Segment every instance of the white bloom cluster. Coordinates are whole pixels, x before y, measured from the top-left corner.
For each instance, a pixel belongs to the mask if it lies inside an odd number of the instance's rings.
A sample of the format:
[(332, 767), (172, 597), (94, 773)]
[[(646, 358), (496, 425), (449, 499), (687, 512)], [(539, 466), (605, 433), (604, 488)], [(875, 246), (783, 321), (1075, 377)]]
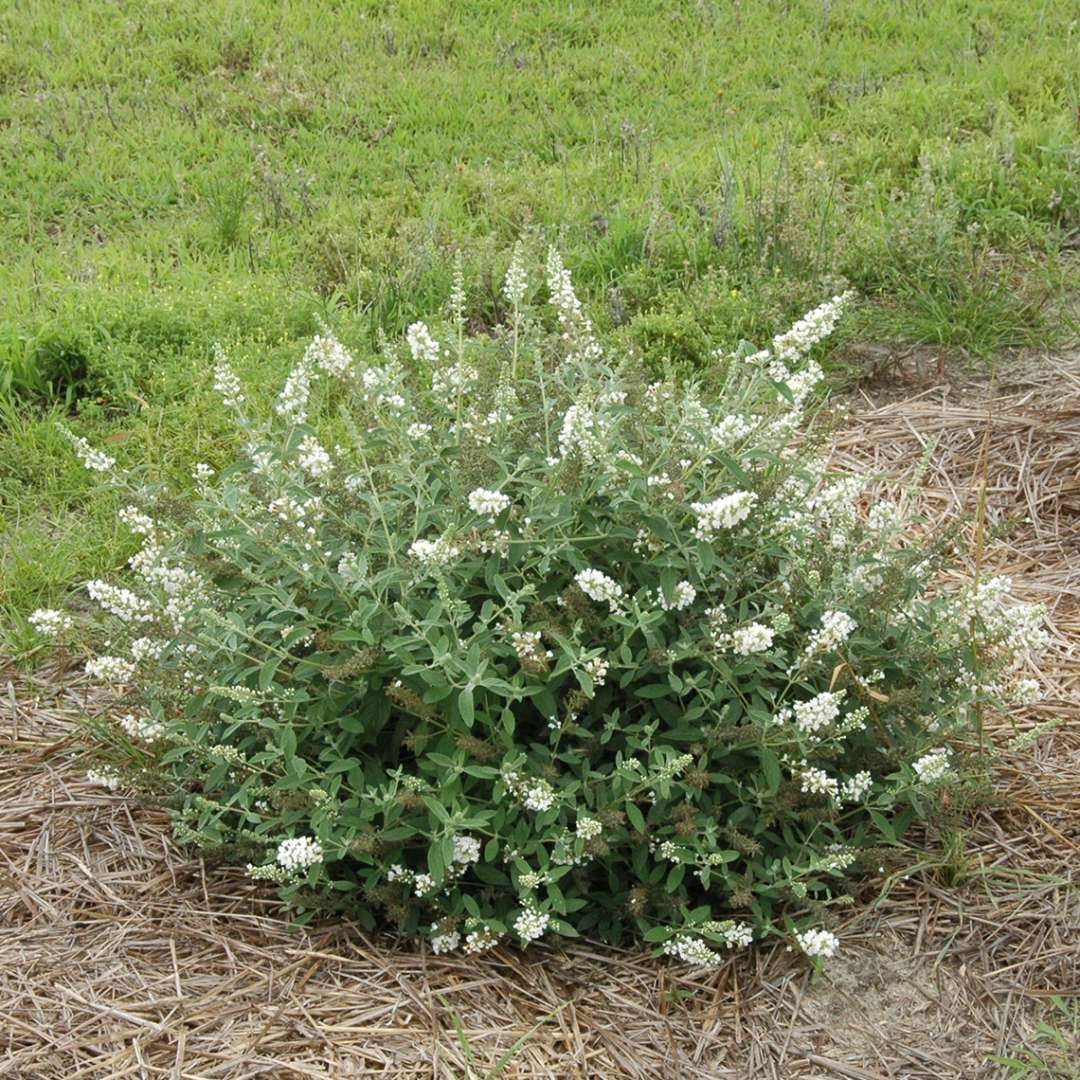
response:
[(602, 822), (598, 818), (582, 817), (578, 817), (575, 828), (577, 836), (583, 840), (589, 840), (600, 836), (603, 830)]
[(422, 565), (423, 569), (428, 569), (446, 566), (461, 554), (461, 549), (450, 541), (443, 535), (434, 540), (418, 539), (411, 544), (408, 550), (409, 555)]
[(702, 929), (714, 933), (721, 934), (724, 938), (724, 943), (727, 948), (747, 947), (753, 942), (753, 928), (749, 924), (732, 920), (724, 920), (720, 921), (712, 921), (702, 924)]
[(691, 504), (691, 508), (696, 514), (698, 518), (693, 535), (700, 540), (710, 540), (714, 534), (722, 529), (729, 529), (740, 523), (748, 517), (758, 498), (755, 492), (738, 491), (728, 495), (722, 496), (708, 502), (698, 502)]
[[(866, 724), (869, 717), (869, 708), (865, 706), (858, 706), (841, 718), (834, 730), (834, 734), (841, 736), (866, 729)], [(864, 682), (868, 683), (871, 681), (868, 677)]]
[(772, 345), (774, 353), (779, 360), (789, 365), (807, 354), (814, 346), (832, 333), (845, 306), (854, 296), (852, 290), (832, 297), (808, 313), (785, 332), (774, 337)]
[(830, 610), (823, 613), (821, 626), (809, 635), (802, 657), (803, 663), (818, 654), (836, 651), (857, 627), (856, 621), (844, 611)]
[(277, 847), (276, 856), (277, 863), (288, 871), (296, 871), (305, 869), (322, 861), (324, 856), (323, 849), (317, 840), (307, 835), (282, 840)]
[(796, 702), (793, 707), (796, 724), (800, 731), (806, 734), (815, 734), (834, 720), (839, 714), (840, 705), (846, 693), (845, 689), (835, 692), (821, 692), (809, 700)]
[(480, 858), (481, 846), (479, 839), (465, 834), (454, 836), (453, 847), (453, 862), (463, 865), (467, 865), (478, 862)]
[(433, 933), (430, 939), (433, 952), (437, 955), (453, 951), (459, 946), (461, 940), (460, 933), (456, 931), (445, 932), (441, 933), (437, 932), (437, 928), (433, 924), (432, 929)]
[(344, 478), (343, 484), (346, 491), (353, 496), (359, 498), (369, 491), (371, 486), (369, 477), (361, 474), (350, 474)]
[(268, 448), (249, 441), (244, 448), (244, 452), (251, 462), (254, 472), (259, 475), (266, 476), (272, 475), (276, 461), (274, 453)]
[(91, 447), (85, 438), (73, 434), (61, 426), (60, 430), (74, 448), (77, 455), (84, 467), (91, 471), (106, 472), (112, 469), (116, 463), (114, 458), (102, 451)]
[(568, 407), (564, 415), (558, 438), (559, 455), (562, 459), (577, 454), (585, 464), (593, 464), (600, 455), (607, 432), (607, 427), (592, 409), (580, 404), (573, 404)]
[(678, 936), (665, 943), (662, 951), (667, 955), (694, 966), (709, 968), (719, 966), (723, 961), (723, 956), (714, 950), (700, 937)]
[(322, 502), (319, 497), (313, 496), (301, 501), (289, 495), (284, 495), (276, 498), (268, 504), (268, 511), (283, 523), (301, 528), (308, 528), (308, 519), (317, 519), (321, 516), (322, 508)]
[(704, 609), (709, 637), (714, 648), (719, 650), (728, 648), (732, 645), (733, 636), (725, 630), (728, 620), (727, 612), (723, 607), (715, 606)]
[(858, 860), (858, 852), (853, 848), (846, 848), (840, 844), (830, 844), (827, 853), (815, 859), (812, 864), (814, 868), (828, 872), (839, 872), (850, 868)]
[[(680, 775), (694, 763), (694, 756), (688, 753), (670, 757), (659, 765), (652, 778), (655, 783), (661, 783), (672, 780)], [(650, 792), (650, 798), (654, 797)]]
[(1006, 576), (996, 576), (978, 582), (973, 590), (971, 604), (973, 611), (985, 625), (986, 633), (1006, 652), (1014, 655), (1018, 660), (1028, 653), (1043, 649), (1050, 639), (1045, 627), (1046, 609), (1040, 604), (1019, 604), (1007, 606), (1004, 601), (1011, 588), (1011, 579)]
[(316, 367), (333, 377), (344, 378), (350, 375), (353, 369), (353, 359), (347, 349), (334, 337), (316, 335), (309, 344), (305, 352), (304, 360), (307, 365)]
[(511, 305), (516, 309), (520, 308), (528, 289), (528, 275), (525, 267), (524, 250), (522, 243), (518, 241), (514, 246), (511, 258), (504, 281), (503, 290), (504, 295)]
[(587, 569), (576, 573), (575, 582), (580, 590), (596, 603), (606, 603), (613, 611), (620, 609), (624, 594), (623, 588), (611, 578), (600, 571), (595, 569)]
[(106, 682), (119, 684), (131, 682), (135, 674), (135, 668), (132, 663), (120, 657), (108, 655), (104, 655), (87, 661), (85, 668), (86, 673), (92, 677), (101, 679)]
[[(767, 349), (762, 349), (741, 357), (741, 361), (747, 366), (760, 368), (765, 366), (771, 360), (771, 352)], [(716, 349), (713, 354), (714, 358), (719, 359), (739, 360), (741, 355), (737, 352), (726, 353), (721, 349)]]
[(951, 771), (950, 767), (949, 752), (946, 748), (937, 748), (924, 755), (913, 763), (913, 768), (920, 782), (926, 784), (933, 784), (945, 778)]
[(299, 445), (298, 464), (312, 479), (319, 479), (330, 473), (333, 468), (333, 461), (330, 455), (313, 435), (306, 435)]
[(887, 533), (898, 527), (903, 520), (903, 515), (899, 506), (894, 501), (883, 499), (874, 503), (868, 511), (866, 524), (869, 531), (876, 534)]
[(253, 880), (270, 881), (280, 884), (286, 883), (290, 875), (290, 870), (274, 863), (263, 865), (257, 865), (248, 863), (245, 868), (248, 877)]
[(509, 634), (511, 644), (520, 660), (546, 667), (546, 662), (553, 657), (553, 653), (542, 646), (542, 633), (538, 631), (516, 631)]
[(240, 381), (231, 367), (224, 349), (217, 343), (214, 348), (213, 388), (221, 397), (226, 407), (235, 410), (241, 409), (245, 401), (242, 391)]
[(745, 656), (766, 651), (772, 647), (775, 635), (772, 627), (756, 622), (751, 622), (732, 631), (731, 636), (731, 646), (736, 655)]
[(604, 686), (609, 669), (609, 662), (602, 657), (598, 656), (585, 661), (582, 666), (585, 672), (589, 677), (595, 687), (599, 687)]
[(244, 754), (236, 747), (230, 744), (217, 743), (212, 745), (207, 748), (207, 752), (210, 757), (234, 765), (242, 765), (246, 759)]
[(122, 730), (132, 739), (146, 743), (152, 743), (158, 741), (164, 736), (166, 729), (165, 724), (148, 716), (139, 716), (130, 713), (119, 717), (117, 721)]
[(466, 935), (463, 950), (466, 954), (477, 954), (490, 950), (498, 943), (499, 937), (496, 932), (485, 926), (469, 931)]
[(533, 781), (525, 787), (523, 795), (523, 803), (526, 808), (535, 812), (543, 812), (551, 808), (555, 800), (555, 792), (547, 782), (541, 779)]
[(411, 324), (406, 331), (406, 340), (412, 356), (415, 361), (430, 364), (437, 364), (440, 354), (440, 347), (431, 334), (426, 324), (422, 321), (418, 321)]
[(799, 947), (806, 956), (813, 958), (823, 957), (827, 959), (834, 956), (839, 946), (839, 940), (832, 932), (821, 929), (809, 929), (794, 933)]
[(432, 430), (432, 425), (428, 423), (418, 422), (413, 422), (408, 425), (406, 432), (409, 439), (414, 440), (424, 438), (429, 435)]
[(182, 626), (185, 620), (205, 599), (208, 592), (207, 583), (198, 572), (169, 562), (161, 546), (150, 538), (128, 562), (132, 570), (150, 586), (165, 594), (165, 603), (161, 615), (177, 630)]
[[(676, 843), (672, 840), (666, 839), (659, 844), (656, 848), (656, 853), (663, 859), (678, 862), (682, 861), (682, 852)], [(650, 851), (652, 849), (650, 844)]]
[(775, 360), (769, 369), (769, 373), (776, 381), (785, 383), (792, 398), (789, 414), (776, 419), (772, 424), (772, 429), (777, 435), (789, 438), (794, 431), (794, 427), (800, 413), (812, 391), (824, 376), (823, 368), (815, 361), (808, 362), (802, 370), (791, 374), (781, 360)]
[(258, 704), (264, 700), (263, 696), (257, 691), (249, 687), (243, 686), (213, 686), (209, 688), (214, 694), (244, 705)]
[(503, 781), (509, 792), (529, 810), (539, 813), (549, 809), (554, 805), (556, 793), (550, 783), (543, 779), (524, 778), (515, 771), (505, 771), (502, 777)]
[(275, 411), (287, 422), (297, 425), (305, 423), (307, 416), (307, 409), (310, 396), (312, 376), (312, 366), (305, 355), (294, 367), (288, 376), (275, 402)]
[(747, 436), (751, 429), (751, 424), (745, 417), (738, 415), (727, 415), (709, 426), (703, 448), (713, 452), (726, 450)]
[(392, 413), (397, 413), (406, 407), (406, 399), (398, 389), (402, 373), (399, 365), (390, 364), (383, 366), (373, 366), (364, 370), (361, 381), (365, 401), (376, 406), (387, 406)]
[(804, 766), (798, 775), (801, 782), (801, 791), (805, 793), (823, 795), (836, 803), (839, 799), (839, 785), (837, 780), (829, 775), (823, 770), (816, 767)]
[(526, 907), (514, 922), (514, 929), (525, 945), (543, 936), (550, 921), (550, 916), (546, 913), (540, 912), (537, 908)]
[(633, 545), (634, 551), (640, 555), (656, 555), (664, 549), (664, 543), (660, 538), (645, 528), (639, 528)]
[(91, 769), (87, 771), (86, 778), (89, 783), (106, 787), (110, 790), (116, 790), (119, 786), (121, 781), (120, 776), (115, 768), (108, 766), (104, 766), (99, 769)]
[(562, 336), (568, 348), (568, 357), (572, 360), (588, 360), (600, 358), (602, 351), (594, 335), (592, 325), (574, 291), (569, 270), (565, 268), (557, 249), (552, 246), (548, 250), (547, 263), (547, 281), (552, 303), (556, 310)]
[(860, 802), (870, 790), (873, 782), (871, 774), (864, 770), (843, 781), (840, 787), (840, 795), (844, 802)]
[(118, 511), (118, 519), (137, 535), (149, 536), (155, 531), (155, 523), (151, 517), (132, 504)]
[(46, 609), (38, 608), (28, 616), (28, 621), (35, 631), (44, 635), (55, 637), (62, 633), (70, 631), (73, 627), (73, 621), (69, 615), (56, 609)]
[(697, 591), (690, 581), (684, 580), (679, 582), (674, 586), (673, 595), (670, 601), (666, 600), (662, 589), (657, 589), (657, 598), (659, 606), (665, 611), (681, 611), (691, 606), (696, 598)]
[(460, 247), (455, 253), (451, 288), (449, 298), (449, 308), (452, 318), (459, 327), (463, 324), (465, 311), (466, 297), (463, 267), (462, 252)]
[(150, 622), (154, 619), (153, 608), (150, 602), (129, 590), (101, 580), (92, 580), (87, 583), (87, 592), (102, 608), (124, 622)]
[(518, 879), (518, 887), (528, 890), (534, 890), (549, 880), (548, 876), (544, 873), (529, 870), (519, 874)]
[(866, 485), (866, 477), (856, 474), (841, 476), (817, 491), (808, 501), (808, 505), (821, 523), (827, 527), (836, 524), (848, 525), (855, 520), (856, 504)]
[(467, 500), (470, 510), (479, 515), (488, 517), (492, 523), (497, 515), (510, 506), (511, 501), (508, 496), (498, 491), (481, 488), (476, 488), (469, 494)]
[(1012, 688), (1012, 695), (1015, 702), (1022, 705), (1027, 705), (1039, 700), (1043, 696), (1042, 686), (1038, 680), (1031, 678), (1026, 678), (1017, 681)]
[(475, 367), (464, 363), (454, 363), (447, 367), (438, 369), (433, 375), (432, 384), (432, 391), (436, 398), (442, 400), (449, 407), (455, 398), (460, 394), (466, 394), (470, 392), (479, 378), (479, 373)]

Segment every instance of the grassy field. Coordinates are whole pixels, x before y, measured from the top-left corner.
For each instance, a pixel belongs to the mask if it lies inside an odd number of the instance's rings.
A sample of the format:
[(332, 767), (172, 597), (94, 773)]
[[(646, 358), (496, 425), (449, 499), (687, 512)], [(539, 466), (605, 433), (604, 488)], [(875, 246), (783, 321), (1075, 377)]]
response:
[(323, 320), (359, 353), (445, 303), (454, 251), (462, 250), (476, 326), (498, 315), (498, 286), (513, 240), (525, 233), (558, 240), (599, 325), (659, 365), (696, 366), (712, 344), (762, 338), (846, 279), (865, 298), (839, 343), (859, 341), (920, 343), (988, 358), (1013, 345), (1052, 345), (1074, 332), (1065, 301), (1078, 277), (1070, 255), (1080, 236), (1080, 21), (1071, 0), (900, 0), (889, 6), (866, 0), (615, 0), (602, 4), (355, 2), (177, 4), (39, 1), (9, 4), (0, 17), (0, 487), (0, 624), (8, 653), (30, 644), (21, 615), (126, 556), (111, 503), (95, 498), (54, 425), (58, 416), (120, 457), (182, 482), (193, 462), (223, 455), (225, 422), (208, 388), (211, 344), (226, 342), (240, 371), (270, 387)]

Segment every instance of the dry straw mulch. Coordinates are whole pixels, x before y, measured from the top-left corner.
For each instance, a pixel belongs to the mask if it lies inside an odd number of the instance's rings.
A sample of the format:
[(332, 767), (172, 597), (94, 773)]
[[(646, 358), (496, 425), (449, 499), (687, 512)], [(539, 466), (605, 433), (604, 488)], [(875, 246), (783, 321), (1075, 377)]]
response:
[[(759, 948), (706, 975), (651, 960), (646, 953), (582, 945), (566, 951), (499, 951), (482, 959), (439, 956), (368, 936), (348, 924), (293, 931), (261, 892), (236, 871), (207, 865), (172, 845), (161, 813), (87, 785), (71, 736), (83, 718), (109, 710), (110, 702), (71, 670), (0, 679), (0, 1078), (455, 1077), (465, 1076), (466, 1054), (454, 1025), (463, 1026), (481, 1076), (515, 1040), (536, 1028), (502, 1075), (512, 1077), (984, 1078), (1005, 1074), (988, 1056), (1022, 1048), (1051, 993), (1080, 995), (1080, 912), (1074, 888), (1080, 856), (1080, 682), (1074, 646), (1080, 624), (1080, 359), (1040, 358), (988, 383), (915, 388), (901, 401), (892, 389), (861, 390), (833, 440), (837, 461), (909, 477), (929, 447), (931, 464), (914, 496), (933, 519), (945, 521), (973, 513), (981, 457), (986, 458), (988, 535), (984, 564), (1014, 575), (1018, 591), (1051, 607), (1056, 636), (1045, 662), (1046, 699), (1014, 721), (1020, 731), (1055, 718), (1061, 725), (1005, 759), (994, 804), (967, 814), (964, 859), (892, 883), (884, 901), (852, 912), (840, 929), (842, 950), (821, 981), (782, 946)], [(1002, 746), (1014, 735), (1013, 722), (997, 719), (988, 732)], [(1076, 1060), (1057, 1075), (1080, 1075)]]

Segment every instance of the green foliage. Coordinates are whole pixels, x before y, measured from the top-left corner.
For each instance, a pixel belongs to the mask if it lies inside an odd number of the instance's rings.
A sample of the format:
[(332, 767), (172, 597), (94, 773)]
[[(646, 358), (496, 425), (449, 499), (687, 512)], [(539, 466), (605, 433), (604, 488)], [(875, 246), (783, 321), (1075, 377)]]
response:
[[(127, 688), (126, 714), (99, 778), (153, 793), (171, 810), (178, 838), (244, 863), (302, 915), (347, 909), (363, 924), (429, 934), (436, 948), (483, 949), (508, 934), (525, 943), (545, 933), (643, 938), (688, 961), (716, 963), (710, 944), (731, 947), (850, 902), (843, 880), (865, 846), (895, 843), (952, 773), (946, 737), (966, 731), (976, 702), (1002, 698), (1012, 664), (1037, 638), (1038, 610), (1007, 607), (1002, 582), (982, 583), (958, 600), (928, 591), (943, 550), (918, 541), (897, 505), (859, 510), (860, 477), (834, 477), (794, 438), (821, 367), (807, 356), (831, 330), (848, 296), (821, 305), (761, 353), (746, 344), (715, 356), (713, 387), (661, 380), (601, 344), (554, 249), (547, 258), (551, 311), (533, 312), (524, 249), (519, 245), (499, 297), (507, 319), (487, 335), (466, 333), (467, 294), (457, 268), (444, 332), (418, 323), (364, 367), (334, 338), (317, 337), (287, 379), (268, 422), (220, 351), (213, 376), (243, 439), (235, 462), (196, 468), (198, 498), (179, 499), (140, 467), (106, 474), (136, 501), (120, 517), (144, 542), (133, 558), (131, 590), (91, 581), (89, 593), (109, 614), (108, 653), (89, 662), (90, 672)], [(89, 468), (108, 469), (109, 462), (72, 436)], [(38, 629), (63, 627), (60, 615), (35, 612)]]

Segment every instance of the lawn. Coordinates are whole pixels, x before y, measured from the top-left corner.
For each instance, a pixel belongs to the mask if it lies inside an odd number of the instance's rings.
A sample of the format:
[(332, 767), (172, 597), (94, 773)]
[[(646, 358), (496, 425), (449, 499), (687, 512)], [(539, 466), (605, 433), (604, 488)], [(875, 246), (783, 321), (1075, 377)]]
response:
[(845, 333), (849, 340), (920, 343), (987, 358), (1010, 346), (1055, 342), (1071, 328), (1060, 300), (1076, 276), (1068, 254), (1076, 239), (1080, 169), (1075, 7), (1066, 0), (921, 3), (824, 2), (536, 4), (335, 3), (182, 5), (42, 2), (9, 6), (0, 18), (0, 291), (5, 298), (0, 325), (0, 597), (9, 652), (28, 645), (20, 615), (125, 557), (109, 500), (87, 503), (85, 483), (55, 427), (55, 418), (174, 479), (223, 452), (223, 418), (207, 392), (211, 345), (223, 341), (244, 373), (278, 377), (322, 320), (361, 353), (444, 301), (455, 250), (466, 260), (471, 318), (481, 328), (499, 314), (498, 284), (514, 239), (523, 234), (557, 238), (598, 323), (660, 366), (696, 367), (714, 345), (762, 339), (846, 278), (865, 299)]

